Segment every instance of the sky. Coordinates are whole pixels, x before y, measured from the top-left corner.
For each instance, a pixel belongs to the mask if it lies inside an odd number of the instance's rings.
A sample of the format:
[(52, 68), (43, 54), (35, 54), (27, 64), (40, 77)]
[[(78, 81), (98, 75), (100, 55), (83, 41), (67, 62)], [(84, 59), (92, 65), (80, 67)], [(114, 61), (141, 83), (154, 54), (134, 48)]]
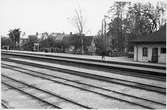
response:
[[(0, 35), (6, 35), (10, 29), (20, 28), (22, 32), (24, 32), (29, 35), (30, 34), (34, 34), (37, 32), (41, 33), (44, 32), (57, 32), (69, 34), (71, 32), (75, 33), (76, 29), (72, 21), (73, 16), (74, 17), (75, 13), (74, 9), (80, 9), (82, 10), (82, 14), (85, 18), (86, 20), (86, 24), (85, 31), (87, 35), (96, 35), (97, 33), (100, 29), (102, 20), (107, 13), (109, 9), (109, 7), (113, 4), (114, 0), (0, 0)], [(150, 0), (154, 2), (158, 0)]]

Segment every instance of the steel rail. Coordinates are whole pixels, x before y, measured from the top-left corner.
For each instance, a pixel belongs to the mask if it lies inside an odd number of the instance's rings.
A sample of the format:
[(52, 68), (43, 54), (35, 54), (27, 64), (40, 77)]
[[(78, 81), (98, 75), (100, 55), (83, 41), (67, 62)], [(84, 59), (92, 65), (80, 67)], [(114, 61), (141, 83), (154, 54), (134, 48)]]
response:
[(4, 77), (14, 81), (22, 84), (27, 86), (38, 90), (51, 95), (57, 97), (66, 101), (80, 106), (87, 109), (92, 109), (92, 108), (81, 104), (73, 101), (69, 99), (63, 97), (51, 92), (52, 91), (47, 91), (43, 89), (41, 89), (32, 85), (26, 83), (22, 81), (17, 80), (8, 76), (2, 74), (2, 77)]
[(37, 100), (52, 106), (55, 108), (60, 109), (62, 109), (56, 105), (46, 101), (32, 94), (30, 94), (26, 92), (25, 91), (18, 88), (14, 86), (3, 81), (2, 80), (2, 84), (3, 84), (10, 87), (23, 93), (35, 99), (37, 99)]
[(7, 60), (9, 61), (13, 61), (17, 63), (26, 64), (32, 66), (41, 67), (39, 68), (44, 68), (56, 71), (63, 72), (67, 74), (71, 74), (84, 77), (88, 78), (97, 79), (95, 80), (100, 80), (113, 83), (118, 84), (119, 84), (131, 87), (142, 89), (144, 89), (148, 91), (152, 91), (157, 92), (162, 94), (166, 94), (166, 88), (157, 87), (152, 85), (148, 85), (144, 84), (131, 81), (124, 80), (120, 79), (112, 78), (104, 76), (95, 75), (87, 73), (74, 70), (70, 70), (56, 67), (52, 67), (47, 65), (37, 64), (30, 62), (32, 63), (28, 62), (21, 61), (10, 59)]
[[(74, 80), (72, 80), (65, 78), (60, 77), (53, 75), (40, 72), (31, 70), (29, 69), (24, 68), (11, 65), (6, 64), (2, 64), (2, 68), (3, 67), (6, 68), (16, 71), (21, 72), (26, 74), (35, 75), (30, 73), (28, 73), (31, 72), (36, 73), (36, 74), (43, 75), (47, 77), (47, 76), (55, 78), (61, 79), (72, 82), (79, 84), (85, 85), (88, 86), (95, 88), (96, 88), (107, 91), (112, 92), (126, 96), (131, 97), (142, 100), (148, 101), (153, 103), (158, 104), (165, 106), (167, 105), (156, 101), (155, 101), (143, 98), (132, 95), (127, 94), (123, 93), (113, 90), (108, 89), (101, 87), (90, 84), (85, 83), (81, 82), (78, 82)], [(30, 71), (28, 72), (26, 72), (15, 69), (14, 68), (22, 69), (23, 70)], [(7, 66), (3, 66), (3, 65), (5, 65)], [(15, 67), (13, 68), (11, 68), (13, 67)], [(8, 66), (10, 67), (7, 67)]]
[[(115, 97), (100, 93), (101, 92), (95, 92), (95, 91), (83, 88), (73, 85), (58, 81), (43, 77), (31, 74), (33, 76), (35, 76), (43, 79), (47, 79), (47, 80), (55, 82), (61, 84), (69, 86), (80, 89), (86, 91), (87, 91), (100, 95), (104, 97), (113, 99), (118, 100), (124, 102), (126, 102), (130, 104), (140, 106), (148, 109), (152, 109), (154, 108), (150, 107), (140, 104), (136, 103), (132, 101), (127, 101), (127, 100)], [(9, 76), (4, 76), (6, 77), (7, 77)], [(28, 72), (27, 74), (29, 74)], [(1, 75), (3, 76), (5, 75)], [(13, 79), (12, 77), (11, 79)], [(23, 81), (22, 83), (24, 83)]]
[[(71, 62), (78, 64), (84, 64), (92, 66), (99, 66), (101, 67), (113, 69), (113, 68), (115, 69), (124, 70), (132, 72), (136, 72), (136, 71), (140, 73), (146, 74), (157, 75), (162, 76), (166, 76), (165, 71), (166, 70), (160, 71), (162, 70), (158, 71), (151, 71), (153, 70), (149, 68), (149, 69), (147, 68), (146, 70), (142, 69), (137, 69), (132, 67), (132, 66), (133, 65), (129, 66), (125, 64), (122, 65), (118, 64), (112, 64), (111, 62), (110, 66), (109, 66), (104, 63), (98, 62), (94, 62), (83, 60), (78, 60), (66, 58), (62, 59), (64, 58), (57, 58), (44, 56), (34, 55), (29, 54), (15, 53), (3, 53), (6, 54), (17, 56), (28, 57), (41, 59), (54, 60), (68, 62), (72, 63)], [(135, 66), (136, 67), (138, 68), (139, 67)]]
[(1, 105), (6, 109), (7, 109), (11, 108), (5, 104), (2, 102), (1, 101)]
[(130, 65), (128, 66), (133, 65), (134, 65), (134, 64), (140, 67), (155, 68), (160, 69), (164, 69), (165, 71), (166, 67), (164, 66), (160, 66), (152, 65), (144, 64), (136, 63), (132, 64), (128, 62), (124, 62), (110, 61), (99, 60), (93, 59), (91, 59), (87, 58), (89, 59), (84, 58), (72, 57), (64, 56), (54, 55), (43, 53), (45, 54), (39, 53), (30, 53), (28, 52), (24, 53), (26, 52), (23, 53), (22, 51), (18, 52), (6, 51), (2, 50), (2, 53), (10, 54), (11, 53), (19, 54), (17, 53), (26, 54), (34, 55), (43, 56), (47, 56), (55, 58), (62, 58), (71, 59), (82, 60), (91, 61), (98, 62), (107, 63), (112, 64), (110, 63), (115, 64), (121, 64)]

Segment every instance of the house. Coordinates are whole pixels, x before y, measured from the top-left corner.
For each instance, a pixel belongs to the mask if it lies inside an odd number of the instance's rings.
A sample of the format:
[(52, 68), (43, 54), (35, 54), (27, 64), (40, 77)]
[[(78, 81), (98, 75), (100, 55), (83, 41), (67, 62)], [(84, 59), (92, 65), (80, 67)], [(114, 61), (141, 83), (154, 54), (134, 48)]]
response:
[(20, 46), (22, 46), (26, 44), (29, 40), (28, 38), (20, 38)]
[(83, 52), (81, 52), (82, 50), (81, 51), (82, 46), (82, 38), (83, 40), (83, 44), (84, 54), (95, 54), (96, 49), (95, 47), (95, 43), (93, 37), (94, 36), (87, 36), (75, 34), (71, 34), (69, 35), (64, 37), (62, 42), (63, 44), (63, 46), (65, 50), (65, 52), (70, 53), (74, 53), (78, 54)]
[(9, 50), (10, 49), (10, 45), (11, 41), (9, 37), (7, 37), (1, 36), (1, 49), (5, 49)]
[(91, 55), (95, 55), (96, 51), (95, 39), (94, 36), (84, 36), (83, 42), (84, 48), (85, 53)]
[(162, 63), (166, 63), (166, 23), (165, 25), (161, 27), (158, 31), (142, 36), (140, 36), (130, 42), (134, 45), (134, 60), (137, 61), (145, 62)]
[(91, 43), (88, 47), (88, 51), (91, 55), (95, 55), (96, 51), (96, 47), (94, 38), (92, 36), (92, 40)]

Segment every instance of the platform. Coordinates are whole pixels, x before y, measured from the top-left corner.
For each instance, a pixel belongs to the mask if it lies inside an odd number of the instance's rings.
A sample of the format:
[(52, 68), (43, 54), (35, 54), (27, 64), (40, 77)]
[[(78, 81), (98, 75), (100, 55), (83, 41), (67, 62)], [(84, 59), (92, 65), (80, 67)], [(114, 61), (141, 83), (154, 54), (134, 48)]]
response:
[[(93, 60), (102, 61), (102, 56), (101, 58), (101, 56), (91, 55), (80, 55), (76, 54), (60, 53), (52, 53), (40, 52), (26, 51), (10, 50), (0, 50), (3, 51), (18, 52), (24, 53), (28, 53), (39, 54), (44, 55), (59, 56), (64, 57), (75, 58), (86, 59), (90, 60), (88, 59)], [(125, 57), (111, 57), (105, 56), (105, 59), (103, 61), (112, 62), (117, 62), (131, 64), (135, 64), (142, 65), (151, 66), (166, 67), (166, 64), (149, 63), (143, 62), (137, 62), (132, 59), (134, 58), (130, 58), (123, 56)]]

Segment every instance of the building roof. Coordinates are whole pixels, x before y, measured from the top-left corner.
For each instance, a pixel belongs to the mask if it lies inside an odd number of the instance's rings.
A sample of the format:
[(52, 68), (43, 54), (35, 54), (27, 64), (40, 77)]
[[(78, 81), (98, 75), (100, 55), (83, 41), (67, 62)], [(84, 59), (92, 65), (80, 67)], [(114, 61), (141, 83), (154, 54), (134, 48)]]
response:
[(63, 39), (66, 35), (63, 33), (52, 33), (48, 36), (51, 37), (56, 41), (61, 40), (59, 41), (63, 40)]
[(130, 41), (133, 43), (165, 43), (166, 41), (166, 23), (165, 25), (161, 27), (158, 31), (145, 35), (141, 36), (139, 36), (135, 39)]
[[(74, 34), (67, 36), (63, 37), (63, 42), (69, 42), (67, 43), (72, 42), (70, 43), (75, 44), (77, 42), (81, 42), (81, 38), (82, 36), (75, 34)], [(87, 46), (91, 44), (93, 37), (94, 36), (83, 36), (83, 44)]]

